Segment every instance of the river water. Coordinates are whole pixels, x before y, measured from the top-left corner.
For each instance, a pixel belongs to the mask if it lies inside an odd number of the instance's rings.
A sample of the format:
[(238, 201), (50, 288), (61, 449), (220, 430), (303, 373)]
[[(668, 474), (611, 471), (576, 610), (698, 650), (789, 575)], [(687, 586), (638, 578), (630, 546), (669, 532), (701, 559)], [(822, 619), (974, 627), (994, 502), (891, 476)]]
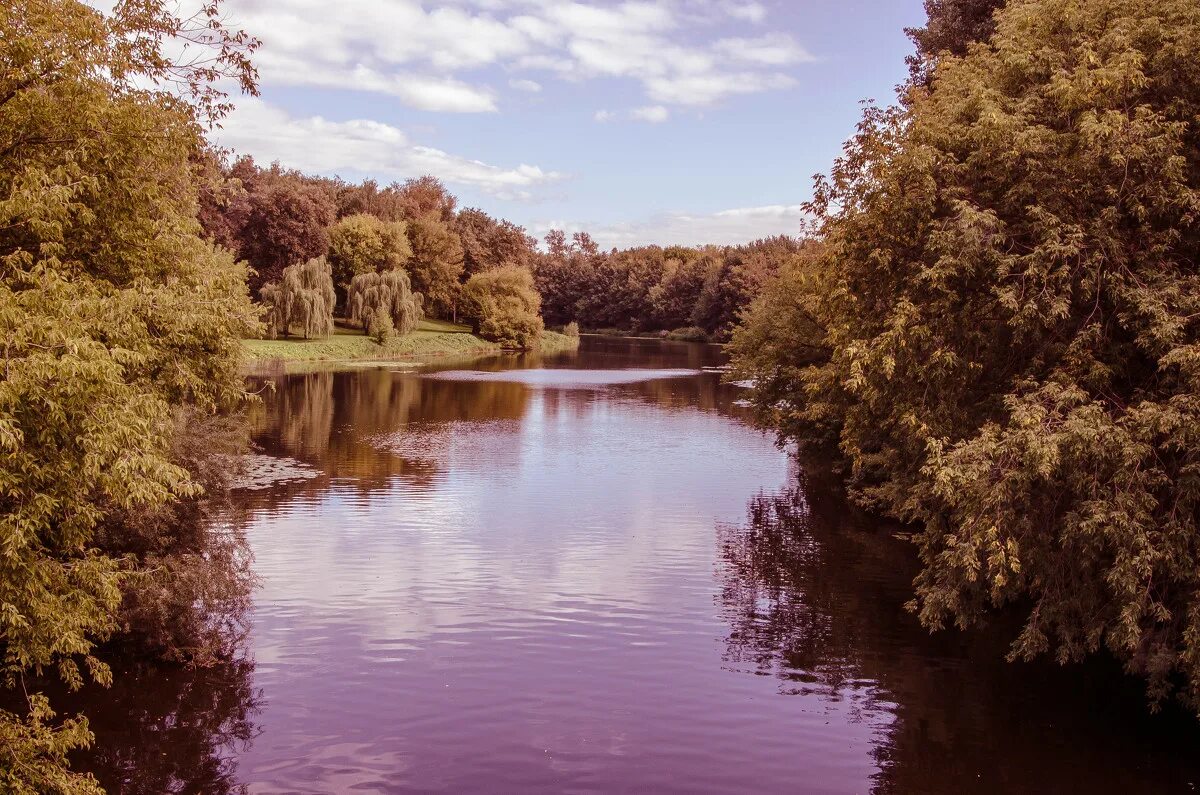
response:
[(246, 660), (214, 669), (124, 676), (91, 710), (98, 747), (81, 761), (113, 792), (799, 792), (832, 793), (1185, 792), (1200, 784), (1200, 732), (1180, 710), (1147, 716), (1140, 686), (1106, 662), (1073, 667), (1002, 662), (1007, 627), (929, 636), (904, 609), (916, 560), (897, 529), (848, 507), (835, 481), (797, 462), (747, 423), (739, 386), (721, 384), (719, 348), (682, 343), (585, 337), (581, 350), (551, 357), (503, 356), (417, 368), (369, 367), (280, 377), (254, 418), (255, 440), (264, 452), (308, 476), (238, 496), (259, 577)]

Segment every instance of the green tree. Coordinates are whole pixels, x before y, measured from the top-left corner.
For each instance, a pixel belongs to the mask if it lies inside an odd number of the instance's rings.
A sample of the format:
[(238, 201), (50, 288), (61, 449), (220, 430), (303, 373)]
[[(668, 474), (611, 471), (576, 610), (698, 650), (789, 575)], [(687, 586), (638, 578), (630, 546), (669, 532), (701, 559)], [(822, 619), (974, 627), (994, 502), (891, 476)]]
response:
[(463, 251), (460, 241), (449, 224), (431, 215), (423, 215), (409, 221), (408, 232), (413, 253), (409, 267), (413, 288), (425, 297), (426, 305), (432, 312), (441, 316), (449, 315), (454, 309), (460, 285), (459, 278), (463, 271)]
[(270, 337), (282, 336), (286, 338), (297, 329), (304, 339), (324, 337), (332, 333), (334, 327), (333, 316), (335, 293), (329, 264), (325, 257), (318, 257), (285, 268), (280, 282), (266, 285), (262, 288), (261, 297), (266, 308), (265, 319)]
[(408, 275), (403, 270), (390, 270), (379, 273), (365, 273), (354, 277), (350, 284), (348, 302), (350, 319), (361, 324), (365, 333), (377, 336), (371, 329), (371, 322), (383, 323), (383, 318), (387, 320), (386, 328), (402, 335), (408, 334), (415, 330), (423, 316), (423, 298), (421, 294), (412, 292)]
[[(215, 2), (193, 21), (176, 18), (162, 2), (122, 3), (109, 17), (72, 0), (20, 0), (0, 6), (0, 353), (0, 648), (3, 684), (12, 688), (29, 672), (56, 671), (74, 688), (87, 677), (104, 684), (112, 676), (95, 651), (116, 630), (123, 589), (140, 562), (110, 553), (111, 522), (122, 511), (152, 512), (197, 494), (199, 483), (172, 457), (173, 407), (186, 405), (206, 417), (243, 401), (239, 338), (256, 330), (242, 266), (198, 236), (196, 163), (205, 149), (202, 128), (220, 118), (229, 104), (213, 82), (227, 76), (252, 91), (255, 75), (246, 57), (256, 42), (223, 27)], [(0, 789), (16, 793), (94, 791), (94, 782), (64, 769), (66, 753), (88, 740), (87, 722), (73, 719), (56, 726), (46, 700), (34, 693), (24, 713), (0, 712)], [(166, 57), (183, 38), (208, 55), (183, 65)]]
[(544, 327), (540, 312), (540, 297), (534, 286), (533, 278), (528, 270), (513, 266), (506, 266), (476, 274), (469, 279), (463, 288), (462, 301), (464, 315), (471, 319), (475, 332), (484, 338), (496, 342), (507, 348), (528, 349), (536, 347)]
[(346, 217), (334, 224), (329, 231), (330, 243), (328, 257), (340, 303), (346, 307), (346, 292), (353, 278), (361, 274), (376, 273), (403, 268), (412, 256), (412, 248), (408, 240), (406, 223), (402, 221), (387, 222), (368, 214), (359, 213)]
[(916, 87), (900, 109), (870, 109), (829, 179), (818, 180), (813, 206), (823, 247), (808, 264), (785, 273), (759, 302), (732, 346), (741, 372), (758, 380), (754, 398), (764, 418), (777, 423), (785, 437), (834, 439), (848, 458), (857, 495), (867, 503), (924, 527), (917, 535), (923, 565), (912, 606), (927, 626), (972, 625), (1003, 606), (1025, 615), (1011, 654), (1024, 660), (1048, 652), (1065, 663), (1106, 647), (1150, 681), (1152, 698), (1160, 698), (1174, 681), (1200, 710), (1200, 284), (1194, 257), (1200, 246), (1200, 76), (1192, 66), (1200, 44), (1200, 6), (1190, 0), (1025, 0), (999, 11), (990, 44), (938, 63), (932, 92)]

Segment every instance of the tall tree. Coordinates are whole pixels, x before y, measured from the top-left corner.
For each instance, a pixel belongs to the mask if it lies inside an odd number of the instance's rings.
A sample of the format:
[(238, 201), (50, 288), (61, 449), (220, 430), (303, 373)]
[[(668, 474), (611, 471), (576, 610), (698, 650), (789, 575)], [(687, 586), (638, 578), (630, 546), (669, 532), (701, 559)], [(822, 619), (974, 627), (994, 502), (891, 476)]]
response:
[(413, 254), (408, 268), (412, 279), (413, 289), (425, 295), (426, 305), (433, 313), (444, 317), (452, 314), (460, 285), (459, 280), (463, 270), (463, 250), (458, 238), (449, 224), (431, 215), (424, 215), (415, 218), (409, 222), (408, 233)]
[[(120, 526), (109, 526), (121, 512), (158, 510), (197, 493), (197, 480), (172, 458), (173, 406), (189, 406), (204, 416), (242, 401), (238, 338), (256, 329), (242, 270), (227, 253), (199, 238), (195, 165), (205, 148), (201, 132), (229, 107), (216, 81), (227, 78), (253, 91), (255, 75), (247, 57), (256, 42), (223, 26), (216, 2), (198, 19), (180, 19), (162, 2), (120, 3), (109, 17), (73, 0), (19, 0), (0, 5), (0, 338), (4, 339), (0, 403), (0, 641), (3, 684), (12, 687), (29, 671), (57, 670), (73, 688), (88, 678), (107, 683), (112, 673), (97, 656), (97, 645), (117, 629), (117, 610), (133, 559), (106, 551)], [(0, 789), (20, 793), (96, 790), (92, 781), (65, 770), (66, 753), (88, 740), (86, 722), (70, 720), (57, 728), (46, 700), (34, 692), (22, 714), (0, 711)], [(181, 38), (208, 55), (182, 63), (170, 59)]]
[(329, 231), (330, 242), (328, 257), (339, 298), (339, 303), (345, 305), (346, 292), (352, 279), (358, 275), (395, 270), (405, 266), (412, 255), (412, 248), (407, 235), (407, 225), (404, 221), (385, 222), (374, 216), (362, 213), (346, 217), (334, 224)]
[[(870, 109), (829, 179), (818, 181), (811, 211), (819, 221), (823, 247), (810, 262), (784, 273), (734, 341), (740, 370), (758, 379), (754, 401), (787, 438), (834, 440), (849, 459), (857, 493), (865, 502), (923, 526), (917, 535), (923, 565), (912, 606), (927, 626), (972, 625), (1002, 607), (1025, 616), (1010, 654), (1023, 660), (1048, 652), (1065, 663), (1106, 647), (1149, 680), (1156, 699), (1178, 682), (1187, 701), (1200, 710), (1200, 360), (1200, 282), (1194, 257), (1200, 246), (1200, 79), (1192, 65), (1200, 44), (1200, 6), (1191, 0), (1026, 0), (999, 11), (990, 44), (939, 64), (934, 92), (913, 92), (902, 108)], [(782, 321), (769, 318), (771, 303), (787, 310)], [(813, 362), (797, 361), (801, 345)]]

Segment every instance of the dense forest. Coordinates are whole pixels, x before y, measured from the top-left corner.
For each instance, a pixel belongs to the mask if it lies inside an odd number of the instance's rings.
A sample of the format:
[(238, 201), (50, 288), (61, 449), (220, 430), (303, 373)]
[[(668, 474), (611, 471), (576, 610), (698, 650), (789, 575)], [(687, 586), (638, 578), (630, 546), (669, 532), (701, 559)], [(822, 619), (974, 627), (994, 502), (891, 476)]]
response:
[(923, 565), (911, 607), (929, 628), (979, 625), (1002, 611), (1025, 619), (1010, 648), (1013, 660), (1050, 655), (1064, 664), (1107, 649), (1148, 680), (1153, 704), (1174, 692), (1200, 711), (1200, 221), (1200, 81), (1193, 64), (1200, 47), (1200, 6), (1192, 0), (1043, 0), (1009, 3), (929, 0), (930, 25), (912, 33), (920, 48), (898, 106), (869, 108), (830, 175), (817, 180), (809, 210), (817, 221), (816, 240), (756, 301), (732, 343), (739, 375), (758, 379), (753, 398), (760, 418), (784, 438), (839, 452), (857, 499), (911, 525)]

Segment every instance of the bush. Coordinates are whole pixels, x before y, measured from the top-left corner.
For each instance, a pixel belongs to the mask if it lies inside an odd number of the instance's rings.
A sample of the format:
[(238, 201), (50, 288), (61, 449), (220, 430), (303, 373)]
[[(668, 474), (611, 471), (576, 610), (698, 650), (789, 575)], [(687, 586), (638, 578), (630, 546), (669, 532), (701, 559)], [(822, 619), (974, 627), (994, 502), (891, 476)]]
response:
[(578, 338), (580, 334), (579, 326), (577, 322), (573, 321), (564, 326), (562, 332), (566, 336), (574, 338)]
[(709, 337), (706, 331), (702, 328), (692, 326), (675, 329), (668, 333), (667, 338), (675, 341), (698, 342), (705, 342), (709, 341)]
[(474, 331), (485, 339), (499, 343), (505, 348), (526, 349), (536, 347), (544, 327), (540, 313), (540, 295), (534, 287), (532, 276), (529, 271), (519, 267), (508, 266), (472, 275), (461, 292), (465, 317), (472, 321)]

